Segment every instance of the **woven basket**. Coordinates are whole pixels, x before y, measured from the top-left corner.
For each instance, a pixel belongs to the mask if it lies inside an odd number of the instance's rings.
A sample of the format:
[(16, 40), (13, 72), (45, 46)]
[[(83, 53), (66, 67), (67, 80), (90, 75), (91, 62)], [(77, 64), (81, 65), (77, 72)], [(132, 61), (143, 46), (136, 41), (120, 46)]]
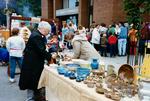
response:
[[(132, 84), (134, 80), (134, 69), (132, 68), (133, 67), (127, 64), (125, 64), (121, 66), (118, 71), (118, 75), (119, 75), (124, 72), (124, 77), (128, 79)], [(133, 81), (130, 81), (131, 80)]]

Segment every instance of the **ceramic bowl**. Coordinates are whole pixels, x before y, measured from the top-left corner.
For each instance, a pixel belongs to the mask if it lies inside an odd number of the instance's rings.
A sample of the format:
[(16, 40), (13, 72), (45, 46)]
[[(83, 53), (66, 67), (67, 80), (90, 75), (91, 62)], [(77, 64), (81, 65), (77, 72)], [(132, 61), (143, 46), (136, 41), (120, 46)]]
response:
[(96, 87), (97, 87), (101, 88), (102, 86), (102, 84), (100, 83), (96, 83)]
[(142, 96), (141, 98), (140, 96), (140, 101), (150, 101), (150, 97), (148, 96)]
[(82, 67), (76, 69), (77, 76), (79, 76), (85, 78), (90, 74), (90, 69), (86, 68), (80, 68)]
[(71, 72), (69, 76), (70, 79), (76, 79), (76, 76), (74, 72)]
[(63, 67), (58, 67), (57, 70), (60, 75), (64, 75), (66, 73), (66, 69)]
[(85, 79), (79, 76), (77, 76), (76, 79), (77, 82), (80, 82), (84, 80)]
[(96, 92), (100, 94), (104, 94), (105, 89), (101, 87), (97, 87), (96, 90)]
[(78, 64), (71, 63), (73, 64), (66, 64), (67, 69), (71, 71), (75, 71), (77, 67), (78, 69), (80, 67), (80, 65)]
[(104, 94), (107, 98), (111, 98), (111, 93), (113, 92), (106, 90), (104, 90)]
[(111, 100), (112, 99), (116, 101), (120, 101), (121, 97), (117, 94), (112, 94), (111, 96)]
[(85, 80), (83, 81), (85, 85), (86, 84), (88, 83), (88, 80)]
[(140, 94), (146, 96), (150, 96), (150, 92), (147, 88), (147, 90), (143, 89), (140, 89), (139, 92)]
[(70, 77), (71, 71), (66, 71), (64, 75), (66, 77)]
[(94, 82), (90, 81), (92, 82), (88, 82), (87, 85), (89, 88), (94, 88), (95, 85)]
[(150, 89), (150, 83), (148, 82), (139, 82), (139, 88), (142, 89)]
[(92, 70), (93, 75), (103, 75), (105, 73), (100, 71), (100, 70)]

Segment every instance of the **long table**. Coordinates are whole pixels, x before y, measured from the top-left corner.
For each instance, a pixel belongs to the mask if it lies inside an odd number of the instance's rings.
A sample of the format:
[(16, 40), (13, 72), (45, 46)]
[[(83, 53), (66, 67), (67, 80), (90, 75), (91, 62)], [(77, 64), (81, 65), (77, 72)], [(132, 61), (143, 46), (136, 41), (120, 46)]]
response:
[[(79, 83), (74, 80), (70, 80), (69, 78), (62, 76), (64, 75), (60, 75), (57, 73), (57, 69), (51, 66), (44, 65), (46, 66), (43, 67), (45, 67), (41, 75), (41, 77), (39, 83), (38, 88), (46, 87), (46, 99), (49, 101), (112, 101), (112, 100), (105, 97), (104, 95), (96, 93), (95, 88), (89, 88), (82, 82)], [(134, 101), (139, 101), (137, 100), (131, 100)]]

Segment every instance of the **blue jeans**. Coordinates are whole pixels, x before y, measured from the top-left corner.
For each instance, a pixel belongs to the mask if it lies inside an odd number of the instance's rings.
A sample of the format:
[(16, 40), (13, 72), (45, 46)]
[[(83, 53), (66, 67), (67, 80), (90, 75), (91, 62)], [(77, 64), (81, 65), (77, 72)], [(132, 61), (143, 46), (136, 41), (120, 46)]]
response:
[(127, 39), (118, 39), (118, 45), (119, 55), (125, 55), (126, 51), (126, 49)]
[(21, 57), (17, 57), (11, 56), (9, 57), (10, 69), (10, 77), (13, 79), (15, 76), (16, 64), (17, 62), (20, 69), (22, 65), (22, 62), (23, 58)]

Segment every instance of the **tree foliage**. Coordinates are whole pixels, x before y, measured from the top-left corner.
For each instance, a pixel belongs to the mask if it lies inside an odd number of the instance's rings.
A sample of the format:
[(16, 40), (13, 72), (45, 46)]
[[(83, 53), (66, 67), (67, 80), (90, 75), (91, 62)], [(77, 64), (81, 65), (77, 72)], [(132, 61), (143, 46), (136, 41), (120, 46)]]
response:
[(41, 16), (41, 0), (29, 0), (29, 2), (31, 5), (31, 7), (33, 11), (35, 16)]
[(143, 14), (148, 13), (150, 13), (150, 0), (123, 0), (124, 4), (124, 10), (125, 10), (127, 15), (127, 19), (129, 23), (134, 23), (132, 24), (136, 25), (137, 29), (139, 29), (139, 27), (140, 23), (144, 20), (142, 18)]
[[(19, 9), (18, 8), (19, 14), (20, 12), (23, 16), (23, 12), (22, 12), (24, 7), (28, 5), (30, 7), (30, 11), (35, 15), (33, 16), (41, 16), (41, 0), (17, 0), (17, 5)], [(27, 11), (27, 13), (28, 13), (28, 12)]]

